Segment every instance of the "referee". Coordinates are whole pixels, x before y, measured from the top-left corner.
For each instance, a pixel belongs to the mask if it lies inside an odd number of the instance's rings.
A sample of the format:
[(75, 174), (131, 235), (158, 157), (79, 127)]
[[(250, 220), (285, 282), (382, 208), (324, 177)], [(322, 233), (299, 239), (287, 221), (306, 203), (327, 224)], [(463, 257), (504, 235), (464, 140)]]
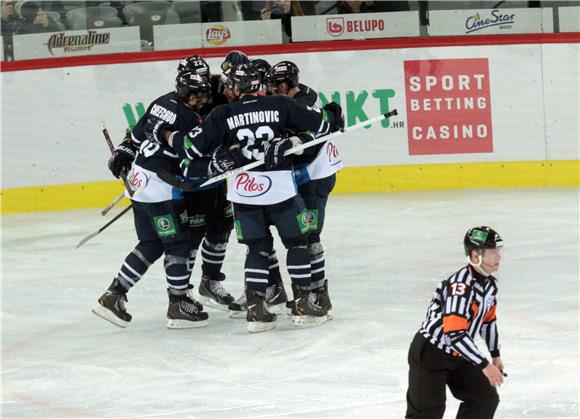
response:
[[(468, 264), (440, 283), (429, 306), (426, 318), (412, 341), (408, 354), (409, 370), (409, 385), (407, 393), (407, 405), (406, 418), (442, 418), (445, 410), (447, 384), (454, 397), (461, 401), (457, 415), (457, 419), (492, 419), (500, 399), (495, 388), (503, 383), (503, 365), (500, 355), (496, 321), (497, 293), (497, 279), (491, 274), (499, 269), (503, 244), (500, 235), (488, 226), (473, 227), (465, 234), (464, 243)], [(477, 333), (483, 338), (492, 358), (491, 364), (473, 342)]]

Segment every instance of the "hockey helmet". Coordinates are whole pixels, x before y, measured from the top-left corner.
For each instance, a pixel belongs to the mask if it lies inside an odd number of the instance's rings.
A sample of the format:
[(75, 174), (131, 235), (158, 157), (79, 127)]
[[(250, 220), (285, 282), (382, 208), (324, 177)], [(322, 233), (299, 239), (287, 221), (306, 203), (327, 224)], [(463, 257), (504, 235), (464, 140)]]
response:
[(265, 82), (265, 76), (271, 67), (271, 65), (265, 59), (259, 58), (254, 58), (256, 59), (251, 59), (249, 62), (256, 70), (259, 74), (261, 82)]
[(289, 89), (297, 86), (299, 82), (299, 70), (297, 66), (293, 63), (289, 61), (283, 61), (276, 64), (270, 68), (266, 75), (266, 82), (276, 84), (287, 82)]
[(190, 94), (196, 94), (196, 96), (209, 96), (211, 90), (211, 86), (208, 80), (204, 77), (198, 74), (190, 72), (186, 72), (177, 77), (175, 88), (175, 92), (178, 97), (184, 100), (188, 98)]
[(220, 84), (230, 89), (237, 85), (240, 90), (240, 93), (253, 93), (258, 91), (260, 87), (260, 76), (256, 69), (251, 64), (241, 64), (230, 68), (222, 73), (220, 80)]
[(194, 55), (192, 56), (183, 58), (179, 63), (177, 69), (178, 74), (177, 78), (184, 73), (189, 72), (197, 74), (208, 79), (211, 77), (210, 68), (207, 62), (203, 58), (198, 55)]
[(225, 71), (230, 68), (230, 67), (249, 63), (249, 59), (247, 55), (239, 50), (234, 50), (227, 54), (224, 60), (221, 64), (222, 71)]
[(485, 249), (499, 249), (503, 247), (503, 241), (500, 235), (494, 230), (486, 226), (475, 227), (470, 228), (465, 235), (464, 240), (464, 245), (465, 253), (469, 256), (472, 250), (477, 250), (479, 254)]

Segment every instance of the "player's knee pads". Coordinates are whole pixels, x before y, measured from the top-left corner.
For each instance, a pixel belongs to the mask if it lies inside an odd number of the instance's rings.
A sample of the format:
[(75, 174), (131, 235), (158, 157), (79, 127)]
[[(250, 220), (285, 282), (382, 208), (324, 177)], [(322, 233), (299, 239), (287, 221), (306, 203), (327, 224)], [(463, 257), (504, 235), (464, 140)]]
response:
[(263, 256), (268, 257), (272, 249), (272, 243), (266, 239), (253, 242), (247, 244), (247, 250), (248, 254), (254, 254)]
[(165, 250), (165, 267), (177, 264), (182, 264), (187, 263), (188, 258), (191, 256), (192, 252), (191, 248), (187, 242), (178, 242), (166, 245)]
[(156, 260), (160, 258), (164, 252), (163, 244), (156, 240), (151, 241), (140, 241), (132, 252), (135, 256), (139, 259), (147, 266), (153, 264)]
[(299, 246), (292, 247), (288, 249), (287, 257), (287, 261), (288, 265), (301, 265), (308, 264), (309, 266), (311, 256), (308, 247), (305, 245)]
[(324, 251), (322, 244), (318, 241), (319, 242), (314, 242), (309, 244), (309, 249), (310, 253), (314, 256), (321, 255), (325, 252)]
[(308, 247), (308, 239), (306, 235), (302, 235), (300, 236), (289, 238), (282, 238), (282, 242), (286, 248), (286, 249), (290, 250), (292, 248), (303, 247), (307, 249)]

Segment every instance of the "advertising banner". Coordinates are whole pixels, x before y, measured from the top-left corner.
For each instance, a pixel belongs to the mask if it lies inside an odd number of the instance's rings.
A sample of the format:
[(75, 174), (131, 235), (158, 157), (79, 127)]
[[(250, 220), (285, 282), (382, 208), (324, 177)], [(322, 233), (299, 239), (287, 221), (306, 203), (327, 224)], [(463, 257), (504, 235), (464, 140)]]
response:
[(477, 153), (488, 153), (493, 151), (491, 105), (488, 58), (468, 58), (470, 59), (410, 60), (404, 62), (409, 155), (430, 154)]
[[(490, 45), (393, 49), (330, 51), (258, 55), (272, 64), (285, 60), (292, 60), (300, 69), (300, 82), (316, 90), (323, 102), (335, 101), (341, 105), (348, 127), (397, 108), (400, 115), (338, 137), (335, 144), (346, 167), (461, 163), (578, 160), (579, 113), (579, 45), (575, 43), (546, 44)], [(134, 124), (154, 99), (173, 90), (178, 60), (174, 60), (60, 68), (1, 73), (4, 113), (11, 116), (3, 120), (2, 164), (4, 188), (111, 180), (106, 164), (110, 154), (99, 128), (99, 121), (105, 121), (116, 145), (122, 140), (127, 127)], [(223, 57), (207, 58), (213, 73), (218, 73)], [(22, 143), (19, 138), (27, 138), (27, 152), (22, 154)], [(35, 124), (30, 124), (30, 115), (35, 115)]]
[(113, 28), (67, 31), (48, 33), (16, 35), (13, 38), (15, 60), (47, 58), (102, 54), (125, 52), (137, 52), (141, 50), (139, 27), (123, 27), (121, 28)]
[(292, 33), (294, 42), (336, 40), (345, 40), (379, 38), (406, 37), (420, 36), (418, 11), (406, 11), (405, 12), (367, 13), (342, 15), (306, 16), (292, 17)]
[(202, 24), (202, 42), (204, 48), (250, 45), (282, 44), (282, 29), (281, 20), (275, 19), (276, 20), (253, 21), (248, 26), (248, 22), (238, 21), (227, 22), (205, 23)]
[(580, 7), (558, 7), (559, 25), (559, 32), (580, 32)]
[(546, 33), (553, 33), (553, 13), (551, 8), (516, 8), (512, 9), (482, 9), (460, 10), (435, 10), (429, 12), (428, 35), (433, 36), (456, 35), (478, 35), (501, 34)]
[(158, 51), (163, 50), (172, 50), (201, 48), (203, 44), (202, 41), (202, 25), (199, 23), (192, 23), (189, 24), (154, 25), (153, 29), (154, 33), (154, 49)]

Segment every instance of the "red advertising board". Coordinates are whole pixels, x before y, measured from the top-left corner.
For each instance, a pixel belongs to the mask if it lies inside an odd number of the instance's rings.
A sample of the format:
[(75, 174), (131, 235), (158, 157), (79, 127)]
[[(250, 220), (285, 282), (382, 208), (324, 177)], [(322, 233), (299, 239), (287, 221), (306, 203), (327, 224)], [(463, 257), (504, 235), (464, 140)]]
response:
[(470, 58), (463, 59), (412, 60), (404, 62), (409, 155), (438, 154), (481, 153), (493, 153), (491, 105), (488, 58)]

